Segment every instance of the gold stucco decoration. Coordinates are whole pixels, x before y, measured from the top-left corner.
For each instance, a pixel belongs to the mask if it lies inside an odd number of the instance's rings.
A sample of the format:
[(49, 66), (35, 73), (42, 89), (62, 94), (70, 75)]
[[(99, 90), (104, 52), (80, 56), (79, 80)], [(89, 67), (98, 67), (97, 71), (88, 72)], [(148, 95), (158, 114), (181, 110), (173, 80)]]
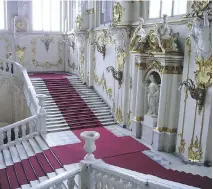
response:
[(192, 12), (186, 15), (186, 17), (198, 17), (202, 18), (203, 16), (204, 11), (206, 11), (207, 10), (209, 15), (213, 14), (212, 13), (212, 9), (211, 7), (212, 1), (210, 0), (200, 0), (198, 1), (194, 1), (191, 7), (192, 11)]
[(106, 92), (107, 96), (111, 99), (112, 95), (112, 89), (107, 87), (107, 84), (106, 79), (104, 75), (104, 73), (103, 73), (100, 81), (98, 81), (98, 85), (101, 86), (102, 86), (103, 90)]
[(116, 57), (117, 59), (118, 70), (123, 71), (124, 70), (124, 66), (126, 58), (126, 52), (120, 51), (122, 52), (118, 52)]
[(183, 135), (184, 134), (180, 133), (177, 135), (180, 136), (180, 145), (178, 146), (178, 150), (179, 154), (183, 154), (185, 151), (185, 143), (186, 145), (184, 138), (183, 140)]
[(116, 26), (121, 22), (122, 18), (123, 10), (124, 10), (120, 3), (119, 2), (115, 2), (113, 6), (113, 13), (112, 24), (111, 24), (114, 28)]
[(159, 71), (160, 73), (162, 71), (163, 67), (159, 61), (153, 60), (155, 61), (153, 61), (147, 65), (147, 69), (148, 71), (147, 72), (152, 69), (155, 69)]
[(82, 16), (79, 14), (78, 14), (76, 18), (76, 28), (79, 29), (81, 28), (81, 23), (82, 25), (83, 20)]
[(85, 56), (84, 55), (85, 53), (83, 49), (80, 53), (80, 64), (83, 65), (85, 60)]
[(116, 109), (116, 120), (120, 125), (123, 121), (123, 118), (121, 108), (119, 107), (117, 108)]
[(194, 142), (193, 141), (192, 139), (190, 145), (188, 148), (188, 157), (189, 161), (196, 162), (197, 162), (201, 161), (203, 153), (202, 151), (202, 147), (198, 140), (198, 139), (197, 135), (196, 138)]
[(190, 37), (187, 37), (186, 40), (186, 44), (188, 56), (190, 56), (191, 52), (191, 41)]
[(21, 48), (18, 44), (16, 47), (16, 55), (18, 58), (19, 63), (22, 63), (24, 58), (25, 52), (26, 47)]
[(205, 86), (205, 88), (207, 88), (211, 86), (212, 84), (212, 55), (209, 59), (205, 60), (201, 59), (203, 58), (197, 57), (196, 58), (196, 67), (195, 76), (195, 80), (198, 86), (198, 87)]
[(62, 61), (62, 51), (63, 45), (62, 41), (59, 41), (58, 44), (58, 59), (57, 64), (53, 64), (47, 61), (45, 62), (39, 62), (35, 59), (36, 57), (36, 41), (39, 40), (41, 41), (42, 37), (36, 37), (31, 40), (32, 48), (32, 62), (35, 67), (41, 67), (49, 69), (53, 67), (57, 67), (59, 68), (62, 63), (63, 59)]
[(88, 15), (91, 15), (95, 14), (95, 12), (94, 8), (91, 8), (90, 10), (89, 8), (87, 12), (90, 14)]

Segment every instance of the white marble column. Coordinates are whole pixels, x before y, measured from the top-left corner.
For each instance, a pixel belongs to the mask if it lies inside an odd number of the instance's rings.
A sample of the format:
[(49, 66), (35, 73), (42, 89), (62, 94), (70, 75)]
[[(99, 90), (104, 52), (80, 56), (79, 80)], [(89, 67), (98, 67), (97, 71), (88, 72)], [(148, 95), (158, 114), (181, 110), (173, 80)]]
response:
[(135, 64), (133, 67), (133, 71), (132, 75), (133, 73), (132, 78), (132, 95), (131, 93), (132, 99), (132, 109), (131, 107), (132, 111), (132, 115), (134, 118), (135, 114), (135, 106), (136, 98), (135, 98), (137, 90), (137, 75), (138, 69)]
[(94, 37), (94, 32), (92, 31), (90, 31), (89, 36), (88, 49), (89, 53), (88, 62), (89, 70), (88, 68), (89, 72), (89, 76), (88, 87), (92, 87), (93, 85), (93, 68), (94, 64), (93, 66), (94, 54), (94, 50), (95, 50), (93, 45), (90, 45), (93, 43)]
[(168, 79), (167, 74), (161, 74), (161, 82), (160, 93), (159, 106), (158, 113), (157, 124), (157, 128), (153, 130), (153, 141), (152, 146), (155, 150), (159, 150), (160, 151), (164, 149), (164, 139), (165, 131), (164, 133), (165, 122), (166, 104), (168, 99), (167, 98), (167, 81)]

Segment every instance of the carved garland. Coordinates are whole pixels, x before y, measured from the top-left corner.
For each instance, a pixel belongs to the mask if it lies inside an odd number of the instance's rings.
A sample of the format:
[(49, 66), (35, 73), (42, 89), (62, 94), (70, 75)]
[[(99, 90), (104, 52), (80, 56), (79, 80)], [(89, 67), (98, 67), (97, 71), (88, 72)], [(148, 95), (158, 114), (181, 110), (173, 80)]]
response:
[(37, 37), (33, 38), (31, 42), (32, 46), (32, 62), (35, 67), (41, 67), (46, 68), (57, 67), (59, 68), (61, 64), (62, 66), (62, 51), (63, 45), (62, 41), (59, 41), (58, 44), (58, 59), (57, 64), (53, 64), (49, 62), (45, 62), (41, 63), (35, 60), (37, 59), (35, 59), (36, 53), (36, 43), (37, 39), (40, 39), (41, 41), (42, 37)]
[(122, 124), (123, 120), (122, 112), (120, 107), (116, 108), (116, 121), (120, 124)]
[(21, 48), (18, 44), (16, 47), (16, 55), (18, 58), (19, 63), (23, 63), (24, 55), (25, 55), (25, 51), (26, 47)]
[(113, 13), (112, 24), (110, 24), (114, 27), (118, 25), (121, 21), (122, 20), (123, 10), (124, 10), (120, 3), (119, 2), (115, 2), (113, 6)]

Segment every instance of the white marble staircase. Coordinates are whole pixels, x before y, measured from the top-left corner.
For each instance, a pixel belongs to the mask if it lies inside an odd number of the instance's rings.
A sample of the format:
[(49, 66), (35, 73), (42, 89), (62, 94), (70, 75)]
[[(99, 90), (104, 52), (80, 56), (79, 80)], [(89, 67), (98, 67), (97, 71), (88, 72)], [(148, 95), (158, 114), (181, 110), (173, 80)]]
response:
[[(54, 177), (71, 169), (75, 166), (75, 164), (71, 165), (63, 166), (59, 159), (58, 159), (54, 153), (49, 147), (45, 140), (45, 135), (41, 136), (42, 135), (38, 135), (32, 138), (24, 140), (8, 147), (0, 150), (0, 178), (2, 175), (6, 176), (3, 184), (1, 179), (0, 181), (1, 187), (5, 188), (20, 188), (25, 189), (29, 188), (34, 187), (40, 183)], [(50, 155), (57, 163), (59, 168), (53, 168), (57, 166), (55, 166), (49, 159)], [(64, 183), (64, 189), (68, 188), (65, 181)]]
[[(107, 105), (95, 91), (91, 89), (87, 88), (87, 86), (82, 83), (76, 76), (72, 76), (68, 78), (72, 86), (74, 87), (81, 97), (86, 103), (97, 117), (102, 124), (104, 126), (108, 126), (117, 125), (110, 111), (110, 109)], [(32, 83), (35, 88), (36, 94), (43, 94), (47, 95), (47, 97), (45, 101), (46, 118), (47, 131), (49, 132), (62, 131), (70, 130), (70, 128), (64, 117), (58, 107), (53, 98), (48, 90), (46, 85), (44, 81), (42, 79), (38, 78), (31, 78)], [(63, 98), (63, 94), (66, 94), (67, 92), (63, 92), (63, 89), (65, 89), (62, 84), (62, 86), (58, 86), (56, 87), (60, 87), (62, 91), (60, 93), (62, 102), (60, 103), (66, 105), (66, 99)], [(64, 116), (69, 116), (69, 113), (66, 115)]]

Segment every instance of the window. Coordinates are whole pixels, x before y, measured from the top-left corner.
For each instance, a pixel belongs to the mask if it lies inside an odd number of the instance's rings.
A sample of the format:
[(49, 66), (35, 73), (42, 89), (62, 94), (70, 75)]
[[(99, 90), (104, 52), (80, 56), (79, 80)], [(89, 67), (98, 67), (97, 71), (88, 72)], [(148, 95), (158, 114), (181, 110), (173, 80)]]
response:
[(169, 16), (173, 16), (177, 15), (186, 14), (187, 8), (187, 0), (150, 0), (149, 3), (149, 18), (161, 18), (165, 14)]
[(4, 0), (0, 0), (0, 29), (5, 29), (6, 28), (5, 25), (5, 5)]
[(111, 21), (112, 7), (113, 1), (109, 1), (103, 0), (105, 1), (100, 1), (100, 24), (106, 24), (110, 22)]
[(32, 24), (33, 30), (42, 31), (60, 31), (60, 0), (32, 0)]

